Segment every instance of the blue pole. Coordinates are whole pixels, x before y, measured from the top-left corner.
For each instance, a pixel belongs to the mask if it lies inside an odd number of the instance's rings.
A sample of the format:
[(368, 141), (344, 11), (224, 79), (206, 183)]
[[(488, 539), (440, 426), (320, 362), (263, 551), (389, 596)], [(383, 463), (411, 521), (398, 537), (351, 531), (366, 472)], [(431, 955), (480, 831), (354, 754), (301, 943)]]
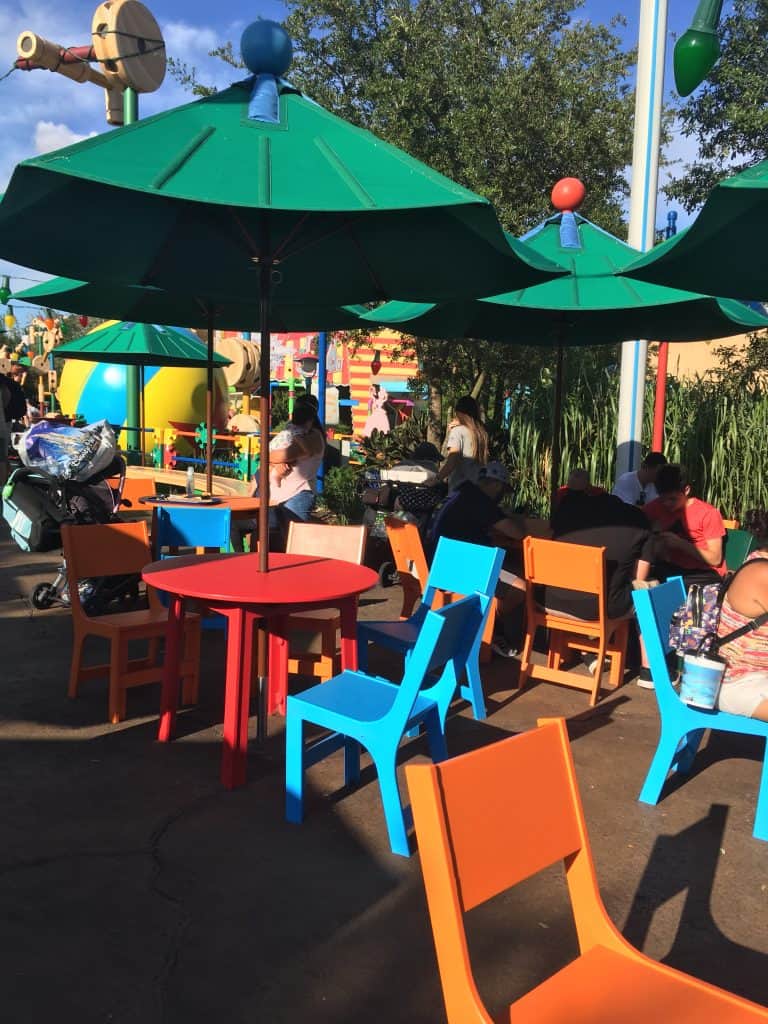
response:
[[(326, 389), (327, 367), (327, 332), (320, 332), (318, 336), (318, 365), (317, 369), (318, 381), (318, 417), (321, 423), (325, 428), (326, 418)], [(322, 493), (324, 486), (324, 466), (322, 462), (318, 470), (317, 483), (317, 493)]]

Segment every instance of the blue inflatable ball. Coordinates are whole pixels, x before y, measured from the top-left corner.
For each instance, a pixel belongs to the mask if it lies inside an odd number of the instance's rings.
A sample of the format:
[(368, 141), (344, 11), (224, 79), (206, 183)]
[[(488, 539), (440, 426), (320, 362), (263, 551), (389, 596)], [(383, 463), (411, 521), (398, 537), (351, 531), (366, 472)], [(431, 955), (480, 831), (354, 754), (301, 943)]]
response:
[(246, 27), (241, 38), (241, 53), (243, 62), (253, 74), (266, 73), (278, 76), (284, 75), (292, 61), (293, 51), (290, 37), (281, 24), (267, 19), (259, 19)]

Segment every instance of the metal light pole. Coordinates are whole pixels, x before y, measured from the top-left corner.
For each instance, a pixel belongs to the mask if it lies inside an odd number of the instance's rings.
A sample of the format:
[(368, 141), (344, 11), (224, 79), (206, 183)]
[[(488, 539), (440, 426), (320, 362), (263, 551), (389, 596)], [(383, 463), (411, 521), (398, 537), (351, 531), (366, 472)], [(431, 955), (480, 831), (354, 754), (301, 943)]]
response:
[[(661, 114), (663, 91), (667, 13), (667, 0), (641, 0), (639, 31), (629, 228), (629, 244), (643, 252), (652, 247), (654, 240), (658, 177)], [(616, 475), (636, 469), (641, 461), (641, 444), (647, 357), (647, 341), (639, 340), (622, 344), (617, 441)]]
[[(662, 451), (664, 443), (664, 427), (666, 404), (666, 387), (667, 379), (669, 342), (660, 342), (657, 361), (655, 396), (652, 446), (652, 451)], [(667, 225), (665, 231), (665, 241), (676, 234), (677, 228), (676, 223), (678, 214), (674, 211), (670, 211), (667, 215)]]

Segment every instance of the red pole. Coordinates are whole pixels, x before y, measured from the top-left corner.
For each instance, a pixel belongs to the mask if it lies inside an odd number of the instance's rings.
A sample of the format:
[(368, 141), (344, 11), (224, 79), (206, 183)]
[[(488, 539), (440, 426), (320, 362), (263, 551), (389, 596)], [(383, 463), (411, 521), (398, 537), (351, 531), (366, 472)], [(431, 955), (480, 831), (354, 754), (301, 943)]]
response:
[(651, 451), (662, 451), (664, 444), (664, 427), (666, 400), (666, 390), (668, 359), (668, 342), (661, 342), (659, 346), (656, 377), (653, 434)]

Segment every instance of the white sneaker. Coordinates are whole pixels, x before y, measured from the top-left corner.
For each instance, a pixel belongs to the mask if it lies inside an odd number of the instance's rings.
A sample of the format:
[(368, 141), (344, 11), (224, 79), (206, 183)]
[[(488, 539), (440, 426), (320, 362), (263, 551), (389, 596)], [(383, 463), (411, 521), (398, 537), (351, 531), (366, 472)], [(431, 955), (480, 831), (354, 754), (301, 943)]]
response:
[(638, 686), (642, 688), (652, 690), (656, 688), (652, 679), (645, 679), (638, 676), (636, 682)]
[(491, 644), (492, 650), (501, 657), (506, 658), (510, 658), (515, 657), (518, 653), (517, 649), (510, 646), (504, 637), (494, 637)]
[[(594, 675), (596, 670), (598, 661), (597, 657), (593, 657), (587, 664), (587, 668), (590, 675)], [(610, 659), (605, 657), (604, 662), (604, 671), (610, 669)]]

